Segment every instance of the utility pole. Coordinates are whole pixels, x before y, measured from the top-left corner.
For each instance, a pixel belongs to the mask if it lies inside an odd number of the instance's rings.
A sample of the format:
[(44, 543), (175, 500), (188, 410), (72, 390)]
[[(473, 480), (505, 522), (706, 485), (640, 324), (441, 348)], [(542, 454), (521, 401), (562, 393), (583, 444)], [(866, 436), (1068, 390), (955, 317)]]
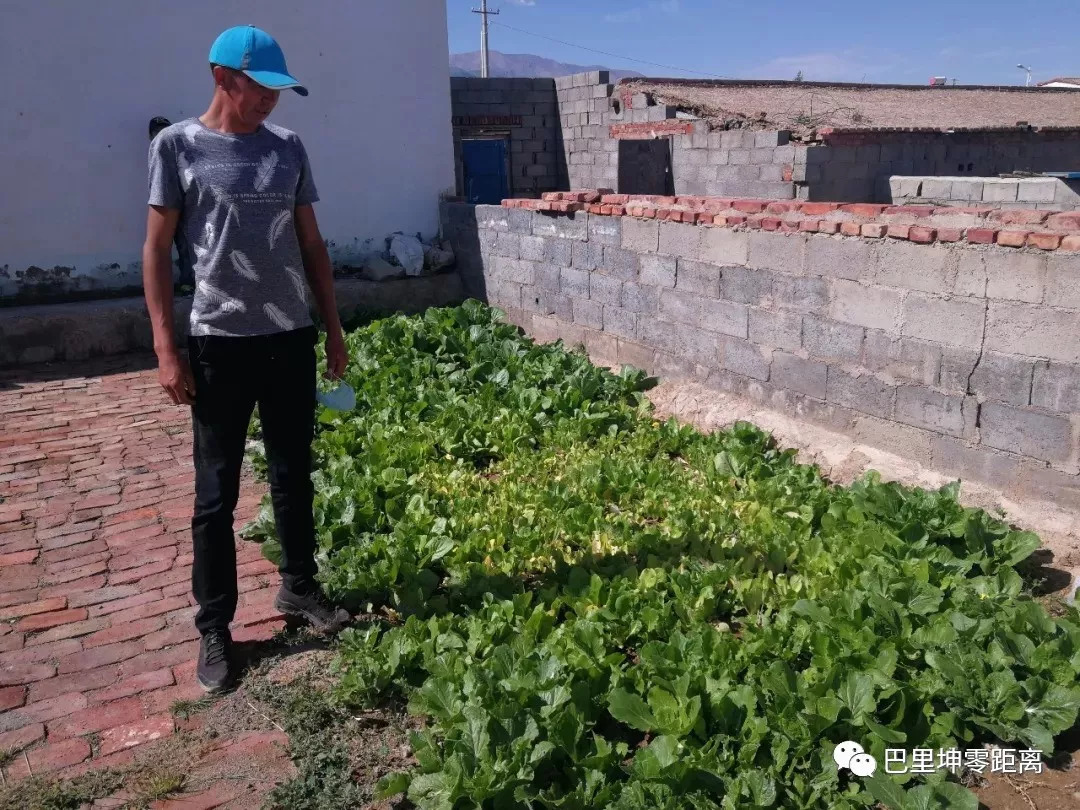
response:
[(481, 9), (472, 9), (472, 12), (482, 15), (481, 46), (481, 78), (489, 78), (489, 57), (488, 34), (488, 16), (501, 14), (499, 10), (489, 11), (487, 5), (487, 0), (481, 0)]

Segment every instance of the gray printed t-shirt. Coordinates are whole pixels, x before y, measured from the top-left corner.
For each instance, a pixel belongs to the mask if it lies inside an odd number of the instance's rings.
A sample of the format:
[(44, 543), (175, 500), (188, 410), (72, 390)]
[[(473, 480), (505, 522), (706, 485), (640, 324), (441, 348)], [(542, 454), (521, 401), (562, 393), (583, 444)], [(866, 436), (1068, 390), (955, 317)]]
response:
[(149, 154), (149, 204), (181, 210), (178, 227), (193, 259), (196, 285), (189, 325), (191, 335), (250, 336), (297, 329), (311, 324), (303, 265), (293, 220), (295, 207), (318, 201), (305, 149), (295, 132), (267, 123), (251, 134), (223, 134), (207, 128), (195, 117), (164, 128), (151, 143)]

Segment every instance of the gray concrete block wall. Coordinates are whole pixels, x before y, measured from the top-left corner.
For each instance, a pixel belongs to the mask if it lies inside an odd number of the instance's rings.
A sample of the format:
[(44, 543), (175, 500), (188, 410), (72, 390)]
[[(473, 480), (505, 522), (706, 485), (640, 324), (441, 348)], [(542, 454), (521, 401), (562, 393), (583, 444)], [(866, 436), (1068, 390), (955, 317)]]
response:
[[(613, 362), (628, 362), (657, 374), (691, 378), (744, 396), (927, 464), (948, 474), (985, 481), (1017, 497), (1045, 498), (1080, 505), (1080, 299), (1059, 296), (1048, 280), (1080, 286), (1080, 256), (958, 244), (946, 247), (836, 236), (748, 231), (621, 217), (566, 215), (477, 207), (473, 225), (451, 229), (460, 265), (478, 268), (488, 302), (507, 310), (508, 318), (533, 333), (601, 350)], [(1002, 272), (1024, 280), (1015, 284), (960, 283), (960, 277)]]
[(902, 190), (891, 185), (890, 177), (923, 177), (931, 181), (928, 190), (938, 194), (945, 188), (933, 180), (940, 178), (950, 178), (950, 192), (958, 202), (973, 202), (977, 196), (983, 202), (1009, 207), (1049, 207), (1056, 203), (1075, 204), (1077, 196), (1067, 189), (1055, 189), (1055, 199), (1047, 199), (1047, 190), (1026, 184), (1025, 195), (1043, 198), (1019, 200), (1017, 190), (1006, 184), (985, 190), (978, 185), (982, 179), (1009, 172), (1071, 171), (1080, 168), (1080, 137), (1073, 133), (1017, 132), (950, 133), (862, 133), (852, 136), (843, 135), (810, 145), (797, 147), (795, 178), (798, 198), (818, 201), (892, 202), (894, 195), (910, 197), (911, 183)]
[(710, 132), (704, 123), (699, 123), (692, 134), (673, 136), (672, 157), (675, 193), (679, 195), (694, 195), (742, 198), (794, 199), (796, 191), (793, 175), (796, 146), (789, 144), (789, 131), (763, 131), (737, 130), (722, 132)]
[(889, 178), (889, 201), (899, 205), (947, 205), (1054, 210), (1080, 210), (1080, 181), (1052, 178), (1034, 178), (894, 176)]
[(594, 188), (617, 188), (618, 162), (617, 143), (609, 136), (610, 116), (612, 112), (611, 98), (614, 88), (607, 71), (593, 71), (556, 79), (556, 95), (561, 128), (560, 132), (563, 151), (565, 155), (565, 171), (560, 177), (561, 187), (565, 189)]
[[(563, 158), (560, 140), (560, 125), (555, 83), (552, 79), (511, 78), (483, 79), (452, 77), (451, 82), (452, 115), (455, 119), (454, 132), (455, 160), (458, 194), (462, 194), (464, 189), (461, 150), (461, 138), (485, 133), (510, 134), (510, 194), (515, 197), (535, 198), (544, 192), (565, 188), (558, 182)], [(462, 118), (473, 116), (520, 116), (522, 124), (515, 126), (467, 126), (456, 123)]]

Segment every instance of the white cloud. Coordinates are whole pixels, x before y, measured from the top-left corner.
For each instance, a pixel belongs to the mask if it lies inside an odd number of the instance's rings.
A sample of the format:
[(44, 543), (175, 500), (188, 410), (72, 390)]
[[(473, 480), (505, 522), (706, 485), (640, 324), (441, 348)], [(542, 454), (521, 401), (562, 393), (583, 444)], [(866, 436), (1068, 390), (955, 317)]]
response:
[(646, 8), (634, 8), (619, 12), (606, 14), (603, 19), (607, 22), (618, 23), (642, 22), (647, 14), (661, 13), (666, 14), (676, 14), (681, 11), (680, 0), (655, 0), (648, 3)]
[(511, 3), (524, 6), (535, 6), (535, 0), (509, 0)]
[(642, 13), (640, 9), (631, 9), (622, 12), (606, 14), (604, 18), (606, 22), (616, 23), (639, 22), (642, 20)]
[(817, 52), (794, 56), (777, 57), (742, 74), (747, 78), (774, 79), (791, 79), (801, 70), (806, 81), (843, 81), (850, 82), (873, 81), (887, 74), (895, 68), (896, 60), (888, 53), (869, 53), (861, 49), (849, 49), (835, 52)]

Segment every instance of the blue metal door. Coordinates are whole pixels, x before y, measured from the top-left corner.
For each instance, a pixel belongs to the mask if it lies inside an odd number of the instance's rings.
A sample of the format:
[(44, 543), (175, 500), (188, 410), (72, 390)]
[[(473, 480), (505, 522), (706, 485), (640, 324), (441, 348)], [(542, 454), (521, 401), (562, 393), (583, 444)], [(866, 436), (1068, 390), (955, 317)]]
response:
[(462, 141), (462, 155), (464, 175), (464, 186), (466, 201), (473, 204), (491, 204), (496, 205), (509, 196), (508, 180), (506, 165), (506, 139), (488, 138), (486, 139), (466, 139)]

